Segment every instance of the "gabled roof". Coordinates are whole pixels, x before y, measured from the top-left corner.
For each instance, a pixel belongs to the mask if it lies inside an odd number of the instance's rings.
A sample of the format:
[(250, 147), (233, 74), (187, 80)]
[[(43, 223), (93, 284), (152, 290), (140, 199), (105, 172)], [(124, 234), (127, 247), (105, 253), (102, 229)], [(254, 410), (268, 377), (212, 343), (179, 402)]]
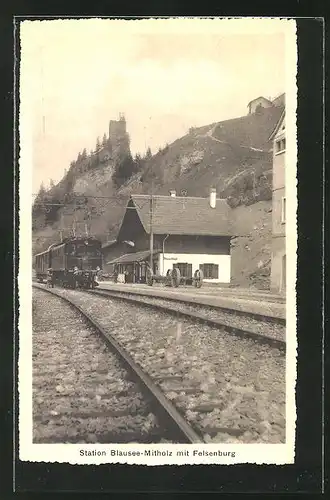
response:
[[(230, 221), (230, 215), (231, 209), (225, 199), (216, 199), (216, 208), (211, 208), (209, 202), (209, 198), (193, 197), (176, 197), (157, 195), (153, 195), (153, 202), (152, 227), (154, 234), (192, 235), (231, 236)], [(136, 208), (137, 213), (146, 232), (150, 234), (150, 195), (131, 195), (131, 200)]]
[(274, 138), (278, 131), (284, 119), (285, 115), (285, 109), (284, 109), (274, 129), (269, 138), (269, 140), (272, 140)]
[(272, 101), (271, 101), (263, 96), (258, 96), (260, 97), (257, 97), (251, 100), (247, 105), (247, 107), (252, 103), (255, 101), (259, 99), (263, 99), (269, 103), (272, 104)]

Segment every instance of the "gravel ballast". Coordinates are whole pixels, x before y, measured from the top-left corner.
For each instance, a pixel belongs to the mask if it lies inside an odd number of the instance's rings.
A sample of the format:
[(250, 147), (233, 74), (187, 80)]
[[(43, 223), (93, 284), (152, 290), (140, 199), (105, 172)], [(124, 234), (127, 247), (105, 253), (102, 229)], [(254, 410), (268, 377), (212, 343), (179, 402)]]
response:
[(258, 344), (250, 340), (229, 335), (209, 326), (194, 323), (190, 320), (178, 319), (165, 313), (151, 310), (127, 303), (77, 291), (66, 290), (57, 288), (57, 292), (72, 299), (93, 317), (121, 343), (136, 361), (155, 381), (182, 413), (185, 418), (197, 428), (207, 442), (250, 443), (285, 443), (285, 356), (277, 349)]
[(40, 290), (33, 290), (33, 442), (38, 443), (90, 443), (159, 442), (162, 432), (158, 425), (157, 421), (136, 384), (131, 381), (115, 355), (111, 353), (95, 332), (86, 322), (78, 312), (58, 298)]
[[(245, 329), (260, 335), (264, 335), (277, 340), (285, 341), (286, 331), (286, 327), (280, 324), (259, 319), (256, 319), (248, 315), (239, 315), (234, 310), (231, 312), (212, 307), (195, 305), (178, 301), (175, 302), (164, 299), (148, 296), (150, 297), (140, 297), (136, 294), (125, 293), (123, 296), (143, 303), (143, 302), (167, 307), (176, 311), (198, 314), (210, 320), (221, 322), (224, 325), (244, 330)], [(101, 290), (101, 293), (110, 293), (105, 290)]]

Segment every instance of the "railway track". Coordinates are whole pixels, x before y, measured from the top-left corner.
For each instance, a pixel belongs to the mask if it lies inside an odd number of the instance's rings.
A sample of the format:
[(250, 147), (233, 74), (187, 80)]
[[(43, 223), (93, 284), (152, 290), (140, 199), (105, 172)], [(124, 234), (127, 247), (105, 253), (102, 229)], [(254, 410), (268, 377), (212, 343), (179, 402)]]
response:
[[(86, 315), (109, 339), (109, 331), (115, 343), (146, 376), (163, 398), (165, 406), (169, 405), (170, 411), (159, 411), (165, 418), (165, 426), (171, 428), (170, 419), (177, 413), (195, 434), (193, 441), (186, 434), (180, 441), (189, 442), (283, 442), (285, 434), (284, 416), (285, 400), (285, 360), (282, 347), (264, 340), (253, 343), (247, 336), (236, 339), (219, 328), (219, 323), (211, 321), (208, 326), (204, 318), (196, 318), (190, 314), (178, 314), (167, 307), (156, 307), (153, 314), (136, 302), (119, 299), (98, 291), (89, 293), (59, 289), (55, 294), (68, 299)], [(270, 423), (265, 422), (265, 414), (270, 413)], [(205, 322), (198, 328), (196, 320)], [(278, 348), (269, 352), (269, 345)], [(45, 289), (41, 284), (36, 287)]]
[[(219, 307), (210, 307), (200, 303), (194, 304), (190, 301), (172, 298), (162, 298), (139, 293), (135, 293), (102, 289), (86, 292), (103, 297), (120, 300), (169, 313), (178, 317), (185, 317), (223, 330), (239, 337), (252, 339), (257, 342), (266, 344), (279, 349), (284, 352), (286, 350), (285, 333), (285, 321), (280, 318), (268, 317), (261, 315)], [(239, 326), (233, 324), (235, 316), (246, 317), (250, 325)], [(275, 333), (267, 334), (262, 331), (269, 329), (269, 325), (276, 329)]]
[[(122, 295), (123, 297), (129, 295), (144, 298), (150, 298), (162, 300), (199, 308), (207, 309), (210, 311), (217, 311), (238, 316), (242, 316), (259, 321), (266, 321), (269, 323), (277, 324), (285, 326), (286, 322), (285, 318), (279, 315), (275, 315), (270, 313), (263, 313), (251, 311), (244, 309), (240, 309), (221, 305), (204, 303), (201, 299), (203, 299), (203, 296), (198, 297), (187, 297), (185, 298), (179, 297), (177, 293), (173, 294), (173, 296), (165, 295), (164, 296), (158, 295), (154, 295), (150, 293), (144, 293), (143, 291), (129, 290), (116, 290), (104, 288), (103, 289), (101, 284), (99, 290), (107, 290), (114, 294)], [(234, 296), (232, 293), (231, 298), (250, 300), (247, 296)], [(252, 300), (257, 303), (260, 298), (254, 297)], [(265, 302), (271, 303), (269, 300)]]
[[(94, 335), (97, 334), (108, 350), (110, 350), (125, 368), (130, 378), (138, 388), (124, 388), (124, 392), (128, 390), (134, 393), (139, 389), (149, 403), (153, 413), (162, 427), (150, 437), (151, 442), (158, 442), (163, 439), (179, 443), (198, 443), (203, 442), (201, 437), (181, 415), (174, 406), (165, 396), (146, 373), (136, 364), (132, 358), (110, 333), (103, 328), (99, 323), (71, 299), (60, 294), (53, 290), (34, 284), (33, 287), (56, 298), (74, 310), (89, 326)], [(75, 410), (69, 417), (84, 421), (84, 428), (88, 429), (90, 420), (101, 418), (113, 417), (117, 413), (108, 409), (99, 410), (95, 407), (87, 411)], [(68, 411), (60, 412), (53, 410), (48, 414), (37, 413), (34, 418), (36, 428), (43, 423), (48, 424), (51, 419), (60, 423), (68, 417)], [(43, 358), (37, 366), (47, 369), (47, 359)], [(86, 349), (93, 348), (85, 337), (86, 344), (80, 348)], [(65, 393), (65, 387), (58, 385), (57, 390), (60, 394)], [(86, 368), (85, 380), (92, 376), (94, 372), (88, 372), (88, 368)], [(132, 440), (137, 443), (141, 436), (135, 433)], [(72, 368), (66, 357), (64, 365), (66, 369)], [(47, 437), (48, 441), (57, 440), (56, 436)], [(107, 360), (110, 365), (114, 363), (113, 356)], [(109, 435), (108, 429), (104, 429), (103, 435)], [(62, 435), (62, 439), (73, 439), (68, 436)], [(124, 409), (125, 420), (127, 418), (127, 410)], [(46, 355), (47, 347), (41, 351)], [(47, 348), (53, 351), (53, 344)], [(42, 438), (38, 437), (37, 441), (42, 443)], [(102, 368), (101, 373), (106, 373), (106, 369)], [(77, 348), (74, 341), (72, 348)], [(144, 441), (150, 439), (143, 436)], [(119, 442), (124, 438), (120, 435)], [(76, 442), (77, 436), (72, 440)], [(119, 369), (119, 376), (124, 376), (121, 374)], [(65, 344), (68, 339), (64, 339)]]

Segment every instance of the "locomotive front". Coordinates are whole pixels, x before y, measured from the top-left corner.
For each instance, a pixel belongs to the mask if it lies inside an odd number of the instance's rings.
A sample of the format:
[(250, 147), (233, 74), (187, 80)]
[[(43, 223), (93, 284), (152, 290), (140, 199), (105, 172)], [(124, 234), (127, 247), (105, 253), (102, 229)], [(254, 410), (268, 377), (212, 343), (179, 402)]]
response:
[(80, 287), (93, 288), (98, 285), (96, 280), (98, 272), (101, 270), (102, 264), (101, 242), (94, 238), (78, 238), (67, 243), (67, 268), (73, 272), (74, 283)]

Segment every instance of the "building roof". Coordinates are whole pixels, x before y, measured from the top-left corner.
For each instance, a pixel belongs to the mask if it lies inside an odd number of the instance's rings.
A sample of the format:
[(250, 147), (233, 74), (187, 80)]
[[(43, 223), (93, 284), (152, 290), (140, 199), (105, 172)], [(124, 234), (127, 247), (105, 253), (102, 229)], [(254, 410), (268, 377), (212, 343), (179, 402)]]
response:
[(247, 105), (249, 107), (251, 103), (252, 103), (259, 99), (263, 99), (271, 104), (272, 104), (272, 101), (271, 101), (263, 96), (258, 96), (260, 97), (257, 97), (251, 100)]
[[(225, 199), (216, 198), (216, 208), (211, 208), (209, 202), (209, 198), (193, 197), (186, 197), (154, 195), (153, 200), (152, 228), (154, 234), (192, 235), (231, 236), (230, 221), (230, 215), (231, 209)], [(135, 206), (139, 217), (146, 232), (150, 234), (150, 195), (131, 195), (131, 199)]]
[[(107, 262), (107, 265), (112, 264), (118, 264), (129, 263), (140, 262), (146, 260), (150, 257), (150, 250), (146, 250), (148, 251), (142, 251), (134, 253), (125, 254), (111, 261)], [(160, 250), (155, 250), (154, 249), (153, 254), (158, 254)]]
[(272, 140), (278, 132), (279, 128), (283, 121), (285, 116), (285, 109), (284, 109), (274, 129), (269, 138), (269, 140)]

